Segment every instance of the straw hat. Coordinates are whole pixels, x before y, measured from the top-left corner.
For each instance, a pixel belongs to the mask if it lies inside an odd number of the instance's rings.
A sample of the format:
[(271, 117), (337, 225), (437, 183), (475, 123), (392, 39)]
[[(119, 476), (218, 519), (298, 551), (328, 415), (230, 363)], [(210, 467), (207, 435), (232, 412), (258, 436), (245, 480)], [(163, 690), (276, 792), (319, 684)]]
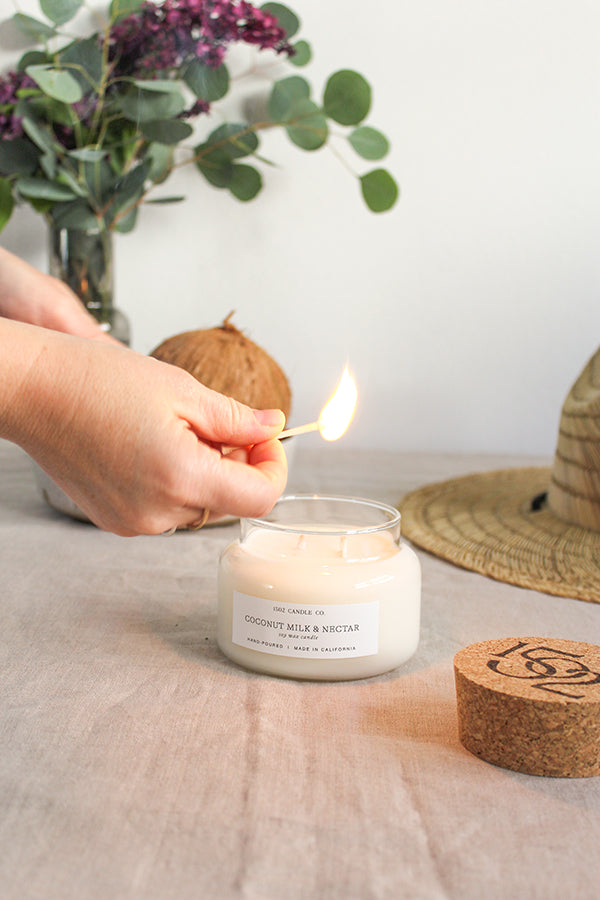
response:
[(472, 475), (426, 486), (407, 495), (400, 504), (403, 534), (416, 545), (460, 566), (506, 582), (552, 594), (600, 602), (600, 348), (587, 364), (571, 389), (563, 406), (553, 467), (516, 468)]

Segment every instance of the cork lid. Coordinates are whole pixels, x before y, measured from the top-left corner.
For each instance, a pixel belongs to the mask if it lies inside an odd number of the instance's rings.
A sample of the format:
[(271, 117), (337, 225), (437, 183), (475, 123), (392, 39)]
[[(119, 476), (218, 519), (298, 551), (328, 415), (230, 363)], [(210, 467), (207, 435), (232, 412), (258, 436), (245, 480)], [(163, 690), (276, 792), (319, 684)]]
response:
[(460, 741), (466, 749), (490, 763), (528, 774), (562, 777), (586, 777), (600, 774), (600, 647), (592, 644), (541, 637), (517, 637), (485, 641), (468, 646), (456, 654), (454, 662)]

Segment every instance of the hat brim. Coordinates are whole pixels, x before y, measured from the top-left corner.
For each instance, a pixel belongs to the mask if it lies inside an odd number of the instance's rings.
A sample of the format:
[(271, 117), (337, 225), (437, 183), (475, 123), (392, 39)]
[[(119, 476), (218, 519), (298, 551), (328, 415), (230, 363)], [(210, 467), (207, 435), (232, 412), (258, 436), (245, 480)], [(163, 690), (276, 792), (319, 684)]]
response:
[(503, 470), (466, 476), (426, 486), (410, 493), (400, 503), (403, 535), (417, 546), (459, 566), (505, 582), (551, 594), (600, 603), (600, 533), (569, 524), (554, 516), (540, 497), (549, 488), (551, 468), (530, 467)]

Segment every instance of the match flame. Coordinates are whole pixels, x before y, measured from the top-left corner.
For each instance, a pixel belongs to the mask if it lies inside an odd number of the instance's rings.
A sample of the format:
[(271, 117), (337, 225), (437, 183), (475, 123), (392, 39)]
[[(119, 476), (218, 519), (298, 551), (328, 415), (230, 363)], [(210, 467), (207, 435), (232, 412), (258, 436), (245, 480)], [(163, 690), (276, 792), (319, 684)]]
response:
[(321, 412), (318, 422), (318, 428), (322, 437), (329, 441), (337, 440), (345, 433), (353, 417), (357, 400), (357, 387), (346, 365), (336, 390)]

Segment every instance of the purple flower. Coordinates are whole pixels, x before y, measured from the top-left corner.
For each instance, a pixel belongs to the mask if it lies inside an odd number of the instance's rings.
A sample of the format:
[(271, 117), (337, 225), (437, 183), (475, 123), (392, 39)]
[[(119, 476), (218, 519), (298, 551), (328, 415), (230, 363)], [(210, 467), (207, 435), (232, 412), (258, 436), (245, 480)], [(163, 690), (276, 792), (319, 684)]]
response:
[(36, 87), (35, 82), (24, 72), (10, 71), (0, 79), (0, 139), (10, 139), (22, 136), (23, 130), (20, 117), (16, 115), (15, 109), (19, 99), (18, 92), (23, 89)]
[(271, 49), (291, 55), (293, 51), (275, 17), (260, 10), (244, 0), (164, 0), (158, 5), (147, 0), (138, 11), (118, 22), (113, 28), (109, 37), (109, 58), (113, 66), (114, 76), (140, 76), (145, 77), (177, 71), (195, 57), (214, 69), (223, 63), (228, 45), (236, 43), (256, 44), (260, 49)]

